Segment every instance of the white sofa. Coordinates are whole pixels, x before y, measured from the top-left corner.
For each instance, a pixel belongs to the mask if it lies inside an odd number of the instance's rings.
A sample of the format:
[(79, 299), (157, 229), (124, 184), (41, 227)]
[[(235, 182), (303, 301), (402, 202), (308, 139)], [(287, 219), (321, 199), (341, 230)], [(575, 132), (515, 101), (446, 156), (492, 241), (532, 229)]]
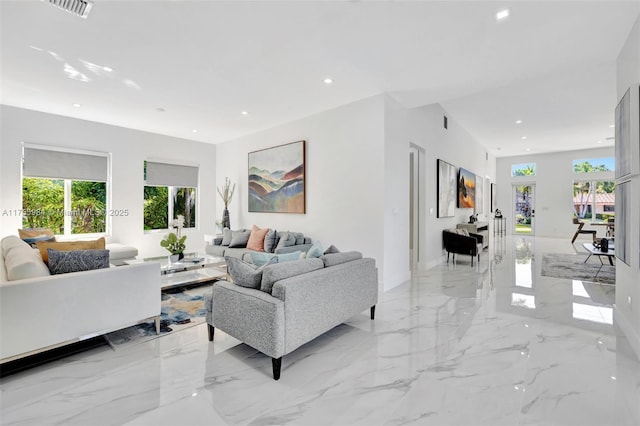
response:
[[(0, 240), (0, 364), (46, 350), (127, 327), (148, 320), (155, 320), (158, 328), (161, 307), (160, 278), (159, 263), (150, 263), (47, 276), (48, 269), (39, 257), (39, 253), (15, 236), (9, 236)], [(19, 251), (20, 256), (16, 266), (16, 255)], [(6, 263), (10, 263), (12, 270), (7, 270)]]

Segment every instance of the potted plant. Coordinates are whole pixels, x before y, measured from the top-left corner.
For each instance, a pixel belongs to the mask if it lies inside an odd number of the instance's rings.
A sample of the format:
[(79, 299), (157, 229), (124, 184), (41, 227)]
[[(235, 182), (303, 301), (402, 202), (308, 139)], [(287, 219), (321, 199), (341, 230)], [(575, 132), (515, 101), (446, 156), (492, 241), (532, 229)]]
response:
[(224, 203), (224, 206), (222, 222), (222, 228), (230, 228), (230, 220), (229, 215), (228, 206), (233, 196), (235, 189), (235, 183), (232, 187), (230, 181), (228, 177), (225, 177), (225, 182), (222, 187), (222, 191), (218, 186), (217, 190), (222, 199)]
[(170, 223), (170, 227), (176, 229), (176, 232), (170, 232), (159, 244), (171, 253), (170, 260), (172, 263), (184, 257), (184, 250), (186, 247), (185, 243), (187, 236), (181, 236), (181, 230), (184, 225), (184, 217), (180, 215)]

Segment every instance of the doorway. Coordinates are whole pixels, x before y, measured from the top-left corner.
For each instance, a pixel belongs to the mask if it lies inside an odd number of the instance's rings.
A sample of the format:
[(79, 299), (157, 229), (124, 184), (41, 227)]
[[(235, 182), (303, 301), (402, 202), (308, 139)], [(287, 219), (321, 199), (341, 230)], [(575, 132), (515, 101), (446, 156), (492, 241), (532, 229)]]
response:
[(514, 234), (523, 235), (534, 235), (535, 229), (535, 184), (531, 183), (524, 183), (513, 186), (514, 214)]
[(410, 270), (416, 270), (421, 259), (420, 240), (420, 236), (423, 231), (421, 228), (423, 208), (422, 207), (424, 197), (421, 197), (421, 177), (423, 173), (425, 152), (423, 148), (410, 143), (409, 162), (409, 199), (410, 203), (409, 210), (409, 223), (410, 227), (409, 244), (409, 248), (410, 254), (409, 258), (410, 264)]

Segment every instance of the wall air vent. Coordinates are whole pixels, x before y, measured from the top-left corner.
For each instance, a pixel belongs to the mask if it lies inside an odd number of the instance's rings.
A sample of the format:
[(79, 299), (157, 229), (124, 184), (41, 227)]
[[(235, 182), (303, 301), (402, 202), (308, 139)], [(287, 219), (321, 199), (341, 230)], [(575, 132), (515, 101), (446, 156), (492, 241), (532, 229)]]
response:
[(76, 16), (86, 19), (93, 6), (92, 2), (88, 0), (40, 0), (59, 8)]

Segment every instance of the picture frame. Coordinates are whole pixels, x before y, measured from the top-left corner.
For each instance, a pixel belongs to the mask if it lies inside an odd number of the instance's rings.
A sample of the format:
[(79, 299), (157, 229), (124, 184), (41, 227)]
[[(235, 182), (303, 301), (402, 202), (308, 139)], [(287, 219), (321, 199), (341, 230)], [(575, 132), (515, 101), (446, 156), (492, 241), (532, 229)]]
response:
[(476, 178), (475, 174), (466, 169), (460, 167), (458, 172), (457, 189), (458, 194), (457, 198), (458, 202), (458, 208), (475, 208), (476, 182)]
[(475, 188), (475, 202), (474, 213), (479, 214), (484, 213), (484, 201), (483, 197), (484, 193), (484, 182), (481, 176), (476, 175)]
[(456, 201), (457, 195), (456, 187), (457, 174), (457, 170), (455, 166), (441, 159), (437, 159), (437, 217), (440, 218), (451, 217), (455, 216)]
[(306, 214), (306, 141), (302, 140), (248, 153), (248, 212), (288, 213)]

